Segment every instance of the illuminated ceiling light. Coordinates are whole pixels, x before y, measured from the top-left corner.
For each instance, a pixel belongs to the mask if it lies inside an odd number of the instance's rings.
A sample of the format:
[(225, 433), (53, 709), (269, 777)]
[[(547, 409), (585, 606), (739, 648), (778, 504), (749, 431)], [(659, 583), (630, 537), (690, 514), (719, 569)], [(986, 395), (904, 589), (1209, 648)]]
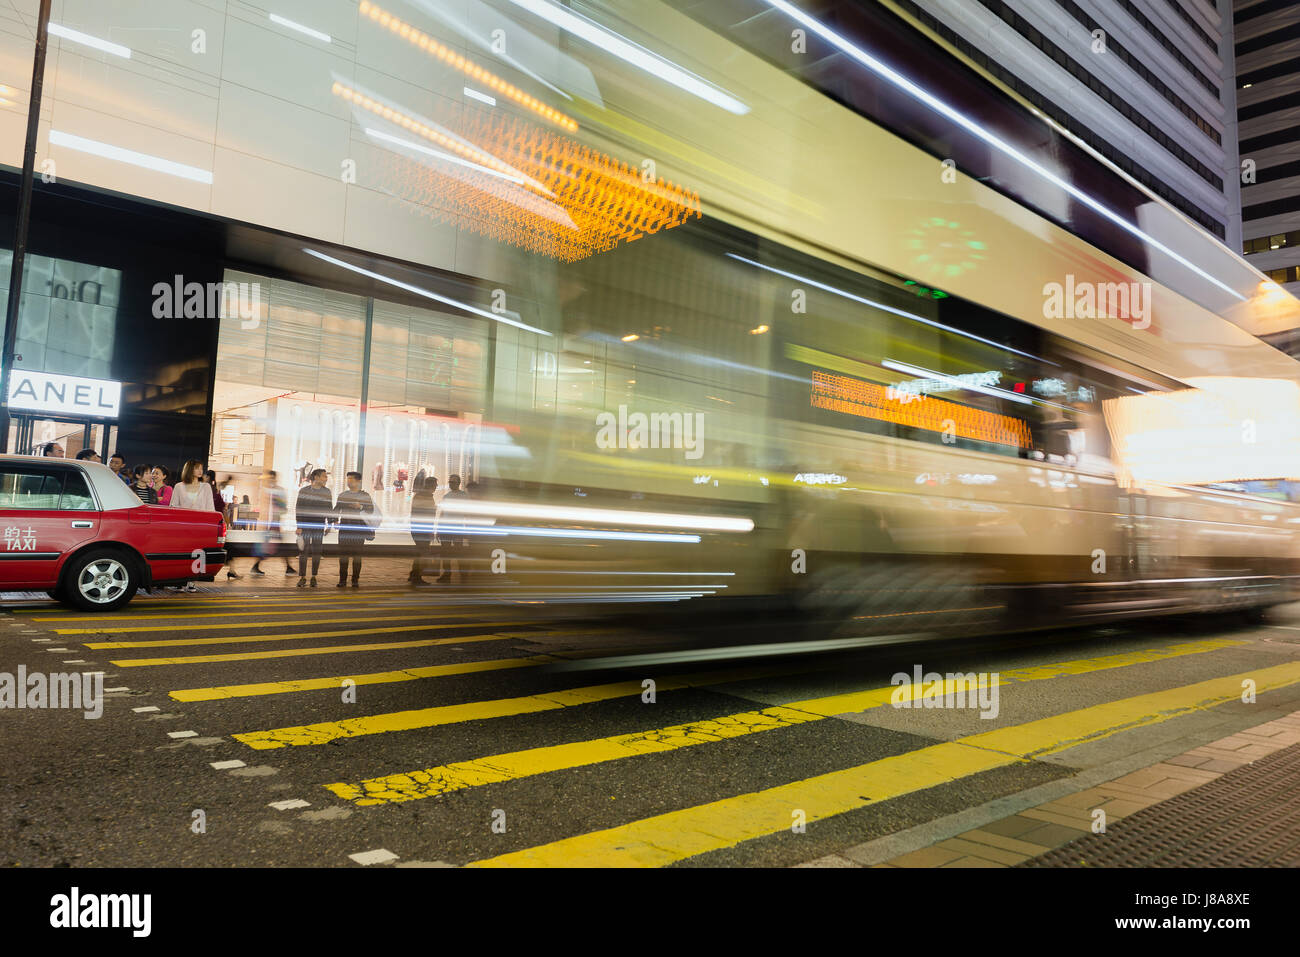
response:
[[(606, 154), (593, 151), (559, 131), (547, 129), (513, 113), (494, 110), (456, 110), (460, 120), (455, 133), (420, 115), (403, 116), (399, 105), (390, 133), (414, 140), (418, 137), (484, 165), (527, 178), (548, 203), (536, 208), (500, 191), (485, 205), (483, 193), (488, 192), (477, 176), (469, 177), (396, 149), (390, 150), (391, 159), (381, 164), (375, 179), (396, 197), (413, 202), (422, 214), (457, 223), (480, 234), (570, 263), (702, 216), (698, 192), (661, 179), (652, 184), (643, 181), (640, 169)], [(351, 81), (340, 77), (333, 92), (357, 108), (381, 112), (384, 104), (351, 88)], [(460, 208), (474, 207), (475, 215), (462, 218)], [(431, 127), (447, 135), (441, 138), (424, 133)]]
[(797, 274), (778, 269), (746, 258), (734, 253), (726, 253), (728, 257), (755, 267), (807, 284), (850, 300), (937, 328), (993, 347), (997, 349), (1026, 357), (1055, 366), (1059, 364), (1043, 358), (943, 324), (916, 314), (879, 302), (855, 295), (846, 291)]
[(85, 45), (104, 52), (116, 55), (123, 58), (130, 59), (131, 51), (128, 47), (118, 44), (51, 22), (48, 26), (48, 32), (67, 40)]
[(619, 525), (652, 528), (665, 528), (717, 532), (751, 532), (755, 525), (751, 519), (677, 513), (642, 512), (633, 510), (590, 508), (523, 504), (499, 502), (452, 501), (448, 499), (443, 502), (442, 511), (462, 515), (479, 515), (496, 517), (545, 521)]
[(750, 335), (760, 335), (769, 331), (769, 326), (764, 324), (748, 331)]
[(463, 91), (466, 96), (484, 103), (490, 106), (495, 106), (496, 102), (495, 98), (468, 87), (464, 87)]
[(641, 337), (637, 334), (629, 334), (621, 337), (621, 341), (626, 342), (632, 342), (637, 340)]
[(451, 154), (440, 151), (369, 128), (365, 128), (366, 135), (382, 140), (450, 162), (498, 177), (523, 186), (526, 181), (523, 177), (502, 172), (498, 170), (462, 159)]
[(750, 112), (748, 106), (729, 94), (665, 59), (568, 9), (562, 8), (544, 0), (510, 0), (516, 5), (638, 68), (733, 114), (744, 114)]
[(207, 184), (213, 183), (213, 174), (209, 171), (89, 139), (55, 130), (49, 132), (49, 143), (61, 146), (179, 177)]
[(274, 13), (270, 13), (268, 19), (277, 24), (289, 28), (307, 35), (326, 43), (331, 43), (331, 37), (327, 34), (313, 29), (283, 17)]
[(432, 56), (479, 82), (486, 84), (497, 93), (524, 107), (551, 123), (569, 132), (576, 132), (578, 128), (577, 122), (563, 113), (552, 108), (487, 70), (460, 55), (431, 36), (402, 21), (368, 0), (363, 0), (359, 8), (360, 14), (385, 27)]
[(1185, 258), (1091, 196), (1038, 163), (977, 122), (917, 84), (905, 77), (786, 0), (765, 0), (768, 4), (783, 12), (844, 52), (871, 71), (973, 134), (991, 146), (1071, 195), (1080, 202), (1235, 298), (1245, 300), (1245, 296)]
[(527, 331), (546, 336), (551, 336), (550, 332), (515, 321), (506, 316), (487, 311), (473, 305), (442, 296), (426, 289), (406, 283), (308, 248), (303, 248), (303, 252), (316, 258), (375, 280), (452, 307)]
[(471, 161), (476, 165), (493, 169), (511, 179), (534, 186), (544, 192), (551, 194), (542, 184), (526, 177), (493, 155), (474, 148), (423, 123), (403, 112), (395, 109), (335, 80), (330, 91), (351, 103), (404, 128), (418, 136), (435, 143)]
[(1248, 84), (1245, 84), (1240, 88), (1245, 89), (1251, 88), (1254, 85), (1250, 83), (1246, 83)]
[(1270, 280), (1266, 280), (1259, 283), (1259, 289), (1261, 293), (1272, 293), (1281, 292), (1282, 288), (1276, 281)]
[(6, 98), (0, 97), (0, 105), (6, 106), (13, 105), (13, 101)]

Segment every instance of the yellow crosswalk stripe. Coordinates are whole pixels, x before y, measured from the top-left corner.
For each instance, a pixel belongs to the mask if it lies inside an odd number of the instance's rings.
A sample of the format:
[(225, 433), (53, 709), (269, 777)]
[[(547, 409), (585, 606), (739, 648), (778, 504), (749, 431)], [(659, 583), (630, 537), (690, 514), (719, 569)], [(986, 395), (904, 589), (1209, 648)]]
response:
[(171, 657), (114, 660), (109, 663), (116, 667), (141, 667), (260, 660), (290, 657), (371, 651), (395, 650), (451, 644), (465, 644), (486, 641), (516, 640), (521, 636), (514, 634), (494, 634), (463, 636), (445, 638), (308, 648), (282, 649), (267, 651)]
[[(206, 638), (133, 641), (85, 642), (84, 647), (95, 650), (239, 644), (247, 643), (302, 640), (331, 637), (378, 634), (391, 634), (460, 628), (500, 628), (514, 626), (522, 632), (528, 627), (512, 622), (472, 622), (418, 626), (372, 628), (285, 634), (262, 634)], [(338, 619), (315, 622), (299, 622), (296, 624), (333, 623)], [(383, 619), (357, 619), (362, 621)]]
[[(640, 680), (635, 680), (575, 688), (519, 697), (441, 706), (319, 723), (312, 725), (233, 734), (233, 738), (257, 750), (267, 750), (290, 746), (324, 745), (332, 740), (553, 710), (641, 694), (644, 689)], [(805, 663), (799, 666), (781, 665), (715, 670), (665, 678), (656, 682), (656, 691), (675, 690), (740, 681), (780, 674), (792, 674), (816, 670), (821, 666)]]
[(1300, 683), (1300, 662), (1293, 662), (1098, 705), (967, 737), (780, 786), (677, 811), (479, 861), (468, 866), (489, 867), (561, 866), (568, 867), (661, 866), (790, 829), (794, 810), (801, 810), (809, 823), (956, 780), (972, 774), (1025, 761), (1240, 699), (1245, 681), (1253, 681), (1258, 693)]
[[(855, 713), (889, 703), (898, 688), (892, 686), (792, 702), (784, 705), (667, 727), (597, 739), (495, 755), (474, 760), (384, 776), (353, 783), (344, 782), (324, 785), (337, 796), (361, 806), (403, 802), (437, 796), (456, 790), (647, 754), (661, 752), (816, 721), (842, 714)], [(1230, 639), (1212, 639), (1118, 654), (1059, 662), (1000, 672), (998, 684), (1019, 683), (1087, 673), (1215, 651), (1245, 643)], [(943, 695), (957, 690), (951, 682), (944, 681)], [(910, 685), (912, 697), (920, 697), (921, 685)]]
[[(61, 634), (101, 631), (148, 630), (142, 627), (131, 626), (124, 628), (116, 627), (120, 622), (159, 621), (187, 622), (201, 618), (270, 617), (320, 613), (319, 605), (303, 606), (291, 608), (261, 608), (251, 611), (206, 611), (190, 613), (131, 615), (55, 617), (32, 619), (33, 622), (50, 623), (102, 621), (111, 623), (114, 627), (76, 630), (52, 629)], [(346, 613), (357, 613), (370, 609), (377, 611), (431, 610), (436, 607), (446, 607), (427, 603), (399, 604), (377, 603), (331, 603), (327, 604), (330, 610)], [(447, 613), (436, 617), (470, 617), (470, 615)], [(220, 627), (204, 625), (186, 625), (193, 628)], [(246, 604), (239, 607), (247, 608)]]
[[(131, 610), (141, 608), (151, 612), (163, 609), (192, 609), (219, 608), (224, 606), (249, 607), (251, 601), (258, 607), (319, 604), (322, 592), (264, 599), (248, 594), (215, 596), (209, 599), (150, 598), (138, 597), (123, 611), (110, 615), (97, 616), (81, 615), (69, 615), (52, 601), (44, 601), (42, 605), (9, 609), (12, 614), (25, 616), (31, 620), (92, 620), (131, 617)], [(412, 598), (424, 594), (408, 588), (380, 591), (374, 590), (335, 596), (331, 601), (359, 603), (374, 599), (401, 597)], [(429, 598), (436, 599), (436, 593), (429, 592)]]
[[(93, 628), (66, 628), (52, 629), (56, 635), (66, 636), (88, 634), (165, 632), (205, 630), (216, 630), (224, 628), (246, 628), (250, 624), (246, 622), (237, 622), (202, 624), (174, 623), (155, 626), (104, 626)], [(427, 621), (431, 619), (470, 619), (461, 624), (448, 624), (443, 627), (463, 627), (474, 623), (472, 615), (451, 615), (431, 614), (427, 611), (419, 614), (391, 615), (369, 615), (362, 617), (340, 617), (305, 619), (267, 623), (267, 627), (290, 627), (302, 625), (397, 621)], [(204, 639), (210, 643), (226, 642), (233, 639)], [(120, 643), (107, 645), (111, 647), (129, 647), (133, 645)], [(158, 644), (186, 643), (167, 641)], [(511, 624), (511, 621), (496, 624)], [(139, 644), (142, 648), (148, 644)]]
[(345, 680), (361, 685), (397, 682), (519, 668), (531, 667), (560, 660), (551, 656), (540, 655), (526, 658), (497, 659), (459, 664), (414, 668), (405, 670), (310, 679), (303, 679), (178, 690), (168, 693), (172, 699), (184, 702), (197, 702), (315, 690), (338, 689)]

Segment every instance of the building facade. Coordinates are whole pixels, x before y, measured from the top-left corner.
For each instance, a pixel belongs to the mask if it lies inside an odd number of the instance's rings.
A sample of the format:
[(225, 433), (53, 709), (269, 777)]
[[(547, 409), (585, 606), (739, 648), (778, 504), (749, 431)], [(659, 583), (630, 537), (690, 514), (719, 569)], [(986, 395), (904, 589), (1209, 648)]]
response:
[[(1300, 295), (1300, 4), (1271, 0), (1235, 0), (1233, 10), (1240, 149), (1246, 183), (1242, 186), (1243, 248), (1247, 260), (1293, 295)], [(1294, 355), (1300, 353), (1300, 329), (1269, 335), (1269, 340)]]
[(1207, 0), (900, 0), (897, 6), (914, 15), (1106, 159), (1236, 251), (1240, 244), (1239, 183), (1236, 167), (1235, 104), (1231, 64), (1231, 19)]

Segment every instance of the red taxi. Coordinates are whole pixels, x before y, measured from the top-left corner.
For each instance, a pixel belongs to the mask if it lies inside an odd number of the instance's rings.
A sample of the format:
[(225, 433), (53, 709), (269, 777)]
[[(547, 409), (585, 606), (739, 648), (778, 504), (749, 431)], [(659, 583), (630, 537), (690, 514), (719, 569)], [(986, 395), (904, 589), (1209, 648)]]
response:
[(53, 598), (85, 610), (115, 610), (127, 604), (138, 590), (199, 580), (210, 581), (226, 561), (224, 520), (219, 512), (146, 505), (106, 466), (90, 462), (41, 457), (0, 455), (0, 591), (46, 590)]

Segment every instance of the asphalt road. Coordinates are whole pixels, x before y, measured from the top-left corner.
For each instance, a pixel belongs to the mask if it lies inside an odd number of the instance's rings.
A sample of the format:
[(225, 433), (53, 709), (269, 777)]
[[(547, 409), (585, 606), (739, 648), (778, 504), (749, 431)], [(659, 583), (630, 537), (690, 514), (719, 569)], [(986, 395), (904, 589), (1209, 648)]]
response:
[[(764, 623), (736, 620), (722, 634), (689, 621), (667, 629), (565, 619), (563, 609), (475, 602), (450, 589), (272, 587), (212, 586), (197, 594), (140, 595), (125, 611), (95, 619), (42, 599), (8, 596), (0, 616), (0, 672), (105, 672), (105, 704), (98, 720), (67, 709), (0, 710), (6, 757), (0, 764), (0, 862), (7, 866), (359, 866), (354, 854), (381, 866), (500, 864), (514, 865), (795, 866), (1092, 768), (1140, 757), (1153, 761), (1300, 705), (1300, 607), (1277, 608), (1263, 627), (1210, 618), (811, 655), (672, 663), (670, 652), (759, 636)], [(891, 677), (921, 672), (998, 674), (996, 691), (959, 707), (893, 707)], [(596, 656), (603, 664), (589, 670), (556, 670), (555, 663)], [(1259, 682), (1256, 702), (1242, 703), (1238, 690), (1245, 677)], [(991, 732), (1006, 732), (982, 745), (952, 745)], [(620, 667), (619, 656), (664, 653)], [(1156, 708), (1143, 696), (1170, 691)]]

